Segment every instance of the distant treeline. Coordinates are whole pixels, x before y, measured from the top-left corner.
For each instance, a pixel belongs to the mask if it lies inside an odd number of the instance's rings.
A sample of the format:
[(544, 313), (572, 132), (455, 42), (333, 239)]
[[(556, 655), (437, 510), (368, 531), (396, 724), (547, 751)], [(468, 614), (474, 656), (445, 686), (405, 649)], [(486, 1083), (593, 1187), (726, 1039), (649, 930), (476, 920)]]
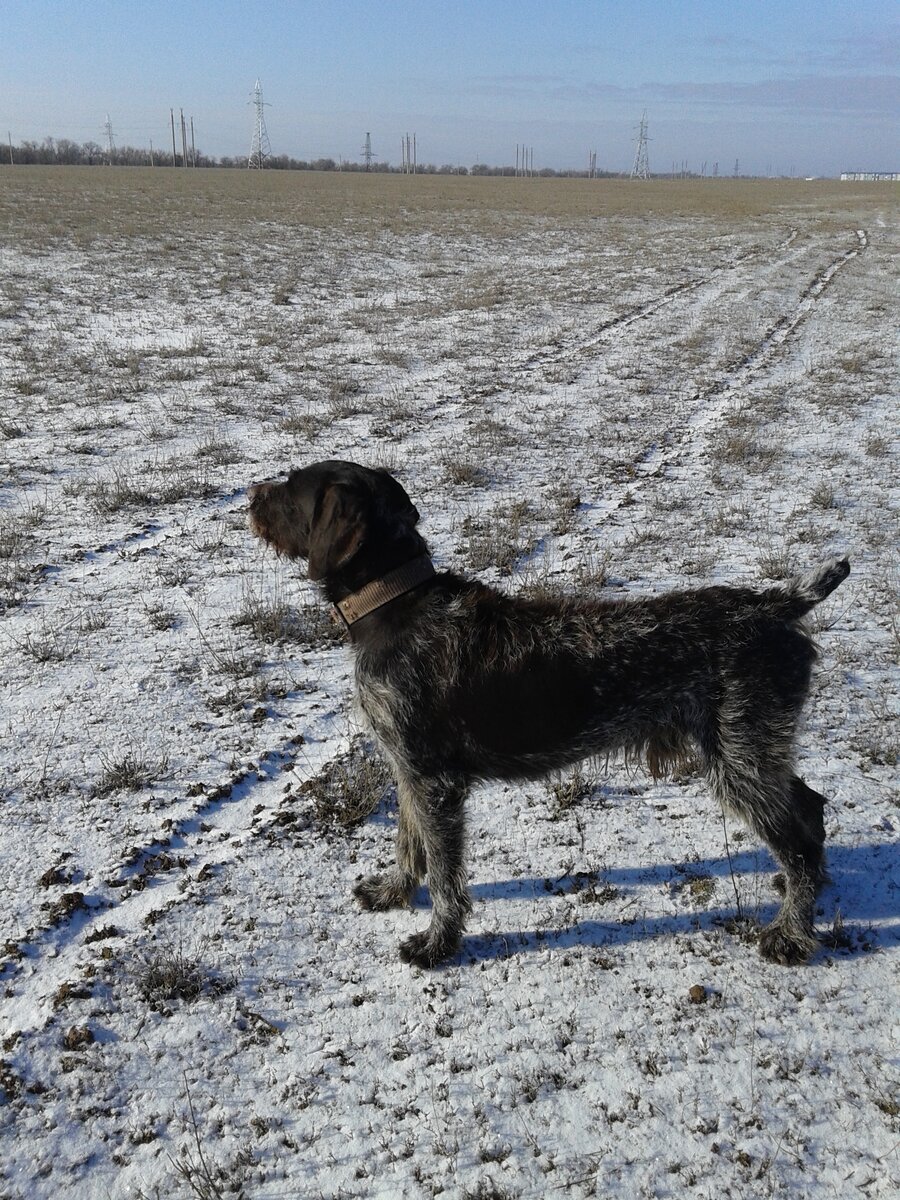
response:
[[(247, 168), (247, 156), (215, 158), (198, 151), (188, 153), (186, 165), (181, 153), (174, 154), (156, 148), (152, 150), (127, 146), (115, 148), (111, 154), (98, 143), (91, 141), (79, 143), (66, 139), (47, 138), (43, 142), (24, 141), (16, 145), (7, 145), (0, 153), (0, 166), (27, 165), (168, 166), (206, 168)], [(266, 161), (266, 168), (274, 170), (403, 173), (404, 168), (385, 162), (371, 162), (368, 167), (361, 163), (327, 157), (308, 161), (284, 155), (272, 155)], [(418, 164), (416, 174), (496, 176), (515, 176), (517, 172), (514, 166), (495, 166), (480, 162), (470, 167), (453, 164)], [(530, 172), (537, 177), (588, 177), (588, 171), (541, 169)], [(596, 177), (619, 178), (619, 172), (595, 171)]]

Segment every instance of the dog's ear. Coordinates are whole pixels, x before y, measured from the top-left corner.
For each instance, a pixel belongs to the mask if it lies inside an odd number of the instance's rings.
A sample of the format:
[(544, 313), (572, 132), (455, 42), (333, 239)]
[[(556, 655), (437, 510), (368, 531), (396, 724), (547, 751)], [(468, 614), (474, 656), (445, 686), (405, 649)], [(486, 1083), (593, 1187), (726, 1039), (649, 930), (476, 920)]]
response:
[(382, 497), (392, 516), (398, 517), (407, 524), (415, 526), (420, 518), (420, 514), (403, 487), (390, 473), (382, 469), (378, 473), (384, 487)]
[(369, 503), (356, 492), (338, 484), (330, 484), (325, 486), (316, 500), (310, 526), (308, 564), (308, 576), (311, 581), (318, 581), (345, 565), (358, 552), (366, 537), (369, 521)]

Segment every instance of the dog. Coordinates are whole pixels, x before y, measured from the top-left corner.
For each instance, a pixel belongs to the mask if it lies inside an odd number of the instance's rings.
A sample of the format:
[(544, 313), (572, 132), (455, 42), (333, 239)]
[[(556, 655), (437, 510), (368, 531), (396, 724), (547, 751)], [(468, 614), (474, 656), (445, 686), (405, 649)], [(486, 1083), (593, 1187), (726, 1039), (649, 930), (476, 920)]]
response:
[(478, 781), (534, 779), (591, 757), (621, 752), (642, 758), (656, 777), (693, 752), (721, 806), (747, 823), (770, 848), (782, 871), (775, 881), (784, 903), (758, 941), (763, 959), (782, 964), (800, 964), (814, 953), (813, 902), (824, 879), (824, 798), (799, 778), (794, 769), (794, 739), (817, 651), (801, 619), (850, 573), (847, 559), (830, 560), (809, 573), (763, 589), (714, 586), (630, 600), (516, 598), (450, 572), (436, 572), (418, 527), (419, 513), (401, 484), (386, 471), (330, 459), (248, 488), (250, 529), (287, 558), (308, 560), (308, 578), (319, 583), (345, 625), (354, 650), (357, 698), (396, 779), (399, 812), (395, 866), (359, 881), (354, 893), (365, 909), (383, 910), (406, 905), (426, 875), (432, 898), (432, 922), (400, 945), (403, 961), (430, 968), (456, 954), (471, 907), (464, 858), (464, 800)]

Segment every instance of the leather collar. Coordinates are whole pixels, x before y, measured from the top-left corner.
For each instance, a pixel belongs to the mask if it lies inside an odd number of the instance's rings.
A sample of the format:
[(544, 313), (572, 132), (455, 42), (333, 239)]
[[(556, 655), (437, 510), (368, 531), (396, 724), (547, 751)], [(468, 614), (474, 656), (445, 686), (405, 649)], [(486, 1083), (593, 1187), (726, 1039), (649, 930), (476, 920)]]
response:
[(334, 606), (346, 626), (349, 627), (370, 613), (419, 586), (437, 573), (430, 558), (426, 553), (394, 569), (381, 578), (372, 581), (356, 592), (337, 602)]

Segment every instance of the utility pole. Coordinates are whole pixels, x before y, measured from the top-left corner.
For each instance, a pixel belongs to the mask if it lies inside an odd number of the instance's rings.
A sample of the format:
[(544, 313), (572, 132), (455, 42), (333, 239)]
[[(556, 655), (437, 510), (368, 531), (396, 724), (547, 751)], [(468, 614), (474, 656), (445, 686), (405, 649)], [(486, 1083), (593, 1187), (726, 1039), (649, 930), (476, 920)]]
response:
[(190, 121), (191, 139), (192, 161), (192, 165), (195, 169), (197, 165), (194, 133), (194, 125), (193, 118), (191, 115)]
[(181, 138), (182, 142), (182, 150), (183, 154), (182, 161), (182, 167), (185, 168), (188, 166), (187, 151), (187, 143), (185, 119), (183, 113), (183, 109), (180, 109)]
[(155, 166), (155, 162), (153, 142), (152, 138), (150, 138), (150, 148), (151, 166)]
[(416, 133), (411, 135), (407, 132), (401, 140), (401, 167), (402, 173), (413, 174), (417, 173), (417, 154)]
[(11, 131), (8, 131), (9, 157), (10, 165), (13, 166), (14, 164), (13, 149), (11, 137)]
[(177, 164), (177, 160), (175, 134), (174, 115), (174, 109), (170, 107), (171, 137), (172, 135), (172, 161), (173, 169)]

